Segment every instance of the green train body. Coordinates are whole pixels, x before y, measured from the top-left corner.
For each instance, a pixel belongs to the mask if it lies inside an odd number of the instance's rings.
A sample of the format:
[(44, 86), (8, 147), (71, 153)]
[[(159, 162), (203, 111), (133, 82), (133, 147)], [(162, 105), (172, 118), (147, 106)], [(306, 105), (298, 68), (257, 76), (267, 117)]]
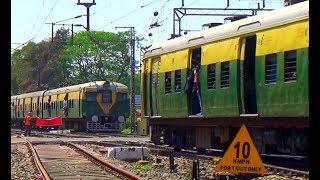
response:
[[(175, 146), (205, 148), (211, 148), (225, 146), (231, 141), (241, 124), (246, 124), (257, 141), (260, 150), (264, 153), (268, 149), (275, 149), (282, 152), (288, 151), (293, 152), (307, 152), (305, 145), (309, 119), (309, 90), (308, 69), (309, 25), (308, 2), (303, 2), (292, 6), (215, 27), (196, 33), (173, 39), (166, 42), (152, 45), (145, 53), (142, 68), (142, 116), (147, 119), (150, 125), (152, 141), (156, 143), (164, 142)], [(190, 113), (192, 109), (190, 95), (185, 90), (188, 75), (191, 70), (192, 60), (196, 55), (200, 55), (200, 93), (202, 109), (202, 116), (195, 116)], [(275, 144), (286, 144), (280, 148)], [(294, 143), (290, 145), (289, 141), (300, 141)], [(270, 139), (274, 142), (267, 143)]]
[[(128, 117), (129, 109), (128, 88), (124, 85), (119, 83), (104, 81), (97, 81), (73, 86), (35, 92), (13, 96), (11, 98), (11, 117), (13, 126), (21, 126), (23, 118), (24, 118), (27, 112), (31, 111), (33, 117), (50, 118), (50, 117), (61, 116), (63, 117), (63, 123), (62, 128), (73, 129), (77, 131), (119, 131), (120, 124)], [(63, 101), (66, 99), (67, 105), (67, 109), (65, 112), (63, 105)]]

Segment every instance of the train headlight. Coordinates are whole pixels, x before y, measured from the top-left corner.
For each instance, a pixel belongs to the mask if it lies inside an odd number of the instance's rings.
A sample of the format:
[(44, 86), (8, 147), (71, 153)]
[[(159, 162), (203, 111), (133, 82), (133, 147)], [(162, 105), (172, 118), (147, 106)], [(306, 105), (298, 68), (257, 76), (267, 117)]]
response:
[(118, 122), (122, 123), (123, 121), (124, 123), (124, 116), (119, 116), (118, 118)]
[(92, 117), (92, 121), (95, 122), (99, 121), (98, 120), (98, 116), (94, 115)]

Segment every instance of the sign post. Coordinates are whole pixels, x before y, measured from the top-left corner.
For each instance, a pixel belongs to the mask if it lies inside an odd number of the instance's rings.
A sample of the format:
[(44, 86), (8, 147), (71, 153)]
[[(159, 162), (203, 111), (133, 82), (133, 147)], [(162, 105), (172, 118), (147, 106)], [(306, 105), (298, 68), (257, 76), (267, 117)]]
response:
[(228, 148), (223, 157), (215, 169), (215, 171), (222, 172), (228, 172), (234, 174), (259, 174), (263, 175), (267, 173), (265, 166), (263, 164), (259, 154), (253, 142), (245, 125), (242, 125), (239, 131)]

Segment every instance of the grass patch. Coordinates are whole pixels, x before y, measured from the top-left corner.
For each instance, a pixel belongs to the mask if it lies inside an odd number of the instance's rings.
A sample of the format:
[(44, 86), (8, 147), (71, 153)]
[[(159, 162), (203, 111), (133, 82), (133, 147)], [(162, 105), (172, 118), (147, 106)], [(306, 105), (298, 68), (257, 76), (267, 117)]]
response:
[(152, 167), (153, 162), (151, 161), (147, 162), (149, 163), (142, 164), (138, 162), (134, 162), (130, 164), (136, 169), (143, 169), (148, 170), (152, 169), (153, 165)]
[(123, 134), (127, 135), (131, 134), (130, 126), (129, 128), (125, 128), (120, 132)]

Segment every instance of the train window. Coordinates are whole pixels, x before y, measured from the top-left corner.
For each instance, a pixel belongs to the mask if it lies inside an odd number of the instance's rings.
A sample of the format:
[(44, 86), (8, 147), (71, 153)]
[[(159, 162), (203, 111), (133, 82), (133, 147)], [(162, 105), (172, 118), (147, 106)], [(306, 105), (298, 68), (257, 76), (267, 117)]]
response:
[(209, 64), (207, 67), (207, 83), (208, 89), (215, 89), (216, 87), (216, 69), (215, 71), (216, 67), (215, 64)]
[(230, 86), (229, 73), (229, 62), (222, 62), (221, 65), (221, 88), (229, 87)]
[(106, 90), (108, 91), (103, 91), (102, 94), (102, 102), (105, 103), (111, 103), (112, 101), (112, 94), (110, 90)]
[(175, 92), (180, 92), (181, 90), (181, 70), (175, 70), (175, 87), (174, 85), (175, 89)]
[(86, 100), (88, 101), (95, 102), (96, 100), (96, 93), (92, 92), (87, 92), (86, 95)]
[(117, 93), (117, 101), (122, 101), (127, 99), (127, 93)]
[(286, 82), (291, 81), (295, 81), (297, 78), (297, 73), (296, 62), (297, 54), (295, 50), (291, 51), (288, 51), (284, 53), (284, 81)]
[(275, 83), (277, 80), (277, 54), (268, 54), (270, 55), (266, 55), (265, 60), (265, 84)]
[(165, 75), (165, 93), (171, 93), (171, 72), (166, 72)]

